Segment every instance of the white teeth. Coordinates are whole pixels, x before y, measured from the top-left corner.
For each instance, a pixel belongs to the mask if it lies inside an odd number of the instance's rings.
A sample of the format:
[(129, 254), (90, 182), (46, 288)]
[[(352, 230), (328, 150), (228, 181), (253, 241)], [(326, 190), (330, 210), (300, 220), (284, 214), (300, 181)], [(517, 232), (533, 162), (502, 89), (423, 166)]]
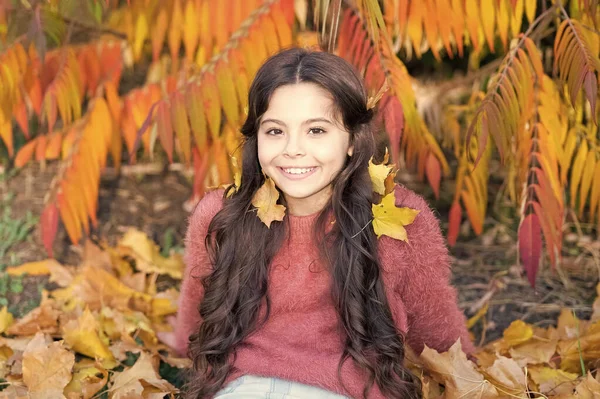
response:
[(291, 168), (287, 169), (283, 169), (286, 173), (293, 174), (302, 174), (307, 173), (313, 170), (315, 168)]

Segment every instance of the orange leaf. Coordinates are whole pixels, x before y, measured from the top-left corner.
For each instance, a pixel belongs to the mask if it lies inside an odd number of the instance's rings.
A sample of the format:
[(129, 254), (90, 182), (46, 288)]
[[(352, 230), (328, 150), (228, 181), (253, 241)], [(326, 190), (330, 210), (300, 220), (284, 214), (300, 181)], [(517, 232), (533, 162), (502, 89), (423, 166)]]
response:
[(436, 157), (430, 151), (427, 157), (425, 169), (427, 178), (434, 192), (436, 199), (439, 199), (439, 194), (441, 175), (441, 169), (440, 164)]
[(191, 127), (198, 150), (202, 150), (206, 147), (208, 131), (205, 110), (203, 106), (202, 94), (201, 89), (199, 84), (195, 83), (189, 86), (185, 96), (187, 112), (188, 113)]
[(198, 15), (193, 1), (187, 1), (184, 12), (184, 22), (182, 27), (183, 33), (183, 40), (185, 49), (186, 57), (189, 62), (193, 62), (194, 53), (197, 46), (199, 38)]
[(458, 235), (459, 235), (461, 219), (462, 219), (462, 209), (458, 200), (455, 200), (449, 212), (449, 220), (447, 240), (449, 245), (452, 246), (456, 243)]
[(35, 152), (36, 147), (37, 143), (37, 138), (34, 138), (25, 144), (17, 153), (14, 162), (15, 167), (19, 168), (22, 167), (31, 160)]
[(228, 121), (231, 124), (235, 126), (239, 124), (239, 108), (233, 76), (226, 59), (221, 59), (217, 64), (215, 68), (215, 73), (217, 81), (221, 103)]
[(190, 128), (188, 120), (188, 117), (185, 106), (185, 101), (183, 95), (178, 91), (173, 93), (171, 100), (171, 116), (175, 133), (179, 141), (179, 146), (186, 164), (189, 164), (191, 160), (191, 145)]
[(160, 141), (163, 148), (167, 154), (169, 162), (172, 163), (173, 161), (172, 154), (173, 156), (173, 129), (171, 121), (171, 114), (169, 109), (169, 104), (163, 100), (157, 107), (156, 116), (156, 120), (158, 137)]
[(156, 18), (154, 22), (153, 27), (151, 38), (152, 48), (152, 56), (153, 61), (158, 61), (160, 54), (162, 50), (169, 23), (168, 21), (167, 10), (165, 7), (161, 7)]
[(200, 88), (202, 92), (202, 99), (207, 118), (209, 129), (213, 138), (213, 140), (220, 136), (221, 116), (221, 105), (222, 103), (220, 97), (216, 79), (214, 74), (208, 71), (204, 73)]

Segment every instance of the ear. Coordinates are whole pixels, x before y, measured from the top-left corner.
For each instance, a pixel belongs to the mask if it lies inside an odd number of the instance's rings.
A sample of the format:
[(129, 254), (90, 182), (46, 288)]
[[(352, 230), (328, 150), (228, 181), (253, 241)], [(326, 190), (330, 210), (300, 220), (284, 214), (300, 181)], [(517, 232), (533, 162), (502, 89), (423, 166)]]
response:
[(354, 146), (350, 146), (347, 153), (349, 155), (347, 156), (352, 156), (353, 154)]

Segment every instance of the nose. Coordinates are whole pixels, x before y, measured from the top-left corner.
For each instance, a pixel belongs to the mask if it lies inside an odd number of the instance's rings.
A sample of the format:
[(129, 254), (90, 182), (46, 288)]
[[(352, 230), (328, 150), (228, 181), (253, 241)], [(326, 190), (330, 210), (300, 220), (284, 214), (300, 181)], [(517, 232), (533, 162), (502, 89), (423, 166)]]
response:
[(305, 155), (304, 145), (303, 144), (300, 135), (291, 134), (287, 136), (287, 141), (285, 146), (283, 155), (290, 157), (295, 157)]

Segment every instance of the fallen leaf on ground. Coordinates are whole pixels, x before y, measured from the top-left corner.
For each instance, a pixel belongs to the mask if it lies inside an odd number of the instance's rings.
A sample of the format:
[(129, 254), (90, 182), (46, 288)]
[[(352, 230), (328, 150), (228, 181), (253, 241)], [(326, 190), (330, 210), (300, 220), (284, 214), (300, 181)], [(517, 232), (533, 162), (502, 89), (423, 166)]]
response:
[(503, 337), (505, 342), (508, 346), (515, 346), (521, 344), (530, 340), (533, 336), (533, 327), (526, 323), (521, 320), (514, 320), (509, 326), (503, 333)]
[(383, 198), (380, 204), (372, 204), (373, 219), (373, 228), (378, 238), (384, 235), (400, 240), (408, 242), (407, 234), (404, 226), (411, 224), (420, 211), (404, 207), (396, 207), (395, 202), (395, 193), (392, 192)]
[(548, 395), (571, 394), (577, 383), (577, 379), (578, 375), (574, 373), (570, 373), (559, 369), (554, 369), (542, 366), (533, 366), (528, 369), (530, 377), (537, 386), (540, 393)]
[(460, 340), (457, 340), (447, 352), (439, 353), (425, 345), (425, 346), (420, 358), (429, 373), (437, 381), (444, 385), (446, 397), (451, 398), (461, 398), (465, 399), (474, 398), (494, 398), (498, 397), (498, 392), (488, 381), (484, 379), (483, 375), (475, 369), (474, 363), (467, 359), (466, 355), (462, 350)]
[(493, 365), (486, 370), (486, 374), (494, 381), (494, 385), (500, 389), (502, 393), (506, 393), (520, 397), (527, 397), (527, 377), (521, 368), (513, 359), (505, 357), (499, 356), (498, 357)]
[(70, 395), (75, 398), (80, 398), (80, 394), (83, 399), (91, 399), (106, 385), (109, 375), (108, 371), (99, 365), (94, 366), (80, 367), (76, 364), (74, 373), (71, 380), (64, 390), (64, 394), (68, 397)]
[(29, 391), (30, 398), (58, 398), (63, 397), (63, 390), (72, 378), (72, 370), (75, 360), (74, 354), (68, 350), (64, 348), (62, 342), (48, 342), (43, 333), (38, 333), (31, 341), (28, 345), (23, 354), (23, 380)]
[(45, 260), (26, 263), (16, 266), (6, 268), (6, 274), (14, 276), (19, 276), (25, 274), (33, 276), (46, 275), (50, 274), (50, 270), (48, 267), (48, 263), (59, 263), (53, 259), (45, 259)]
[(19, 336), (33, 335), (40, 331), (46, 333), (53, 334), (58, 332), (58, 319), (60, 315), (60, 310), (56, 308), (56, 302), (52, 299), (43, 298), (41, 304), (22, 318), (18, 320), (7, 329), (6, 333), (13, 335), (21, 335)]
[(269, 228), (273, 221), (283, 221), (286, 208), (282, 205), (277, 203), (280, 194), (271, 178), (267, 178), (262, 186), (256, 192), (252, 200), (252, 205), (257, 208), (257, 215), (262, 222)]
[(91, 358), (100, 360), (104, 368), (114, 368), (117, 364), (113, 356), (108, 347), (108, 343), (103, 341), (99, 335), (100, 329), (96, 319), (89, 309), (86, 308), (80, 317), (76, 320), (71, 320), (64, 325), (62, 329), (63, 337), (68, 345), (75, 351)]
[[(163, 257), (160, 253), (160, 247), (150, 240), (146, 234), (136, 229), (130, 228), (127, 231), (119, 242), (118, 248), (121, 253), (131, 255), (135, 260), (137, 269), (146, 273), (152, 273), (165, 274), (177, 279), (181, 279), (183, 274), (184, 265), (181, 255), (175, 254), (168, 258)], [(125, 252), (127, 247), (133, 252), (129, 253)]]
[(130, 368), (120, 373), (114, 377), (114, 385), (109, 389), (113, 392), (112, 399), (118, 399), (138, 397), (140, 398), (144, 397), (144, 386), (142, 382), (159, 389), (163, 396), (166, 394), (177, 392), (176, 388), (159, 376), (156, 370), (155, 362), (151, 356), (145, 352), (141, 352), (139, 357), (134, 365)]
[(13, 313), (8, 312), (8, 309), (5, 305), (0, 312), (0, 333), (4, 332), (13, 324), (14, 318), (12, 314)]

